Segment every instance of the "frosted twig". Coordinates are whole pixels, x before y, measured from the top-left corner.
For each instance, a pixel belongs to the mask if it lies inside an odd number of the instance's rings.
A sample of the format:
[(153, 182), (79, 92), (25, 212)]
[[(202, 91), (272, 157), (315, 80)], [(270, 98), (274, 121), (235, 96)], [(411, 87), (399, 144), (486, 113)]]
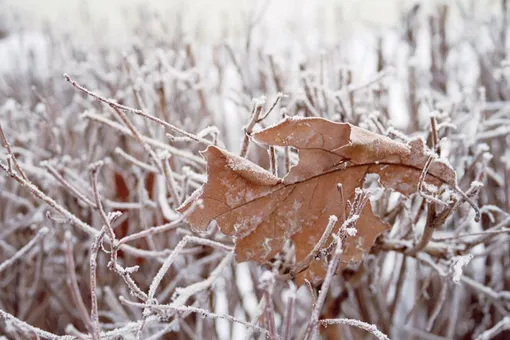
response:
[(27, 333), (31, 332), (35, 334), (43, 339), (58, 340), (75, 340), (75, 336), (64, 335), (66, 336), (61, 336), (42, 330), (27, 323), (4, 311), (0, 309), (0, 320), (3, 320), (13, 322), (16, 326), (22, 330)]
[[(28, 179), (26, 175), (20, 166), (11, 148), (9, 141), (8, 141), (4, 132), (1, 123), (0, 126), (0, 137), (4, 146), (5, 147), (10, 158), (8, 158), (8, 162), (12, 162), (18, 173), (23, 179), (28, 181)], [(13, 173), (12, 169), (10, 172)]]
[(275, 84), (276, 90), (281, 92), (283, 90), (283, 86), (280, 73), (275, 62), (274, 58), (275, 57), (271, 54), (268, 55), (268, 59), (270, 66), (271, 72), (273, 76), (273, 79)]
[(401, 265), (399, 269), (398, 276), (395, 287), (395, 293), (392, 301), (390, 306), (389, 307), (389, 312), (390, 318), (394, 319), (395, 317), (395, 312), (397, 308), (402, 292), (407, 272), (407, 259), (408, 259), (406, 254), (403, 254), (402, 259)]
[(200, 202), (195, 201), (191, 207), (183, 214), (176, 220), (169, 223), (158, 226), (151, 227), (142, 231), (128, 235), (123, 238), (119, 240), (118, 244), (119, 246), (125, 243), (129, 242), (156, 234), (168, 231), (177, 228), (187, 216), (196, 209)]
[(435, 304), (432, 312), (427, 323), (426, 330), (427, 331), (431, 331), (435, 321), (437, 317), (438, 317), (441, 310), (446, 299), (447, 294), (448, 290), (448, 283), (446, 282), (442, 282), (441, 292), (440, 290), (439, 296)]
[(431, 155), (427, 160), (424, 166), (419, 179), (418, 189), (421, 196), (430, 201), (443, 206), (448, 206), (448, 204), (447, 203), (440, 200), (425, 192), (425, 180), (433, 160), (435, 159), (435, 155)]
[(499, 303), (503, 299), (510, 302), (510, 291), (496, 291), (488, 286), (484, 285), (469, 277), (464, 275), (460, 277), (460, 281), (465, 284), (478, 291), (486, 295), (494, 301)]
[(93, 331), (91, 334), (93, 340), (100, 340), (100, 331), (98, 309), (96, 290), (96, 271), (97, 263), (96, 261), (101, 241), (105, 234), (106, 230), (106, 225), (97, 235), (94, 240), (91, 247), (90, 254), (90, 281), (91, 303), (91, 313), (90, 311), (91, 326)]
[(430, 119), (431, 121), (432, 141), (433, 150), (439, 155), (440, 155), (438, 131), (437, 127), (437, 123), (436, 116), (432, 116)]
[(475, 196), (477, 192), (478, 188), (472, 186), (468, 192), (469, 193), (465, 193), (457, 186), (456, 185), (455, 189), (462, 197), (465, 201), (469, 203), (474, 210), (475, 212), (475, 219), (474, 217), (475, 222), (479, 222), (481, 218), (481, 214), (479, 209), (478, 207), (473, 201), (470, 197), (470, 192), (475, 192)]
[(168, 153), (161, 155), (161, 160), (163, 167), (163, 173), (166, 181), (167, 189), (169, 190), (170, 194), (175, 206), (176, 207), (180, 206), (181, 201), (180, 203), (179, 196), (177, 190), (177, 184), (176, 184), (172, 169), (169, 163), (169, 160), (170, 156)]
[(191, 138), (183, 136), (175, 136), (170, 133), (165, 133), (166, 137), (170, 140), (170, 142), (174, 143), (185, 142), (192, 142), (193, 140)]
[(234, 250), (230, 247), (222, 244), (218, 242), (187, 235), (179, 242), (172, 252), (168, 257), (154, 278), (149, 288), (148, 295), (149, 299), (153, 299), (156, 291), (161, 281), (168, 270), (177, 256), (180, 254), (181, 250), (185, 247), (188, 242), (192, 242), (194, 243), (217, 248), (228, 251)]
[(127, 153), (122, 149), (118, 147), (116, 147), (114, 151), (115, 153), (116, 154), (124, 158), (128, 161), (141, 168), (149, 172), (158, 172), (157, 168), (149, 164), (143, 162), (130, 155)]
[(411, 249), (406, 252), (406, 255), (413, 256), (426, 247), (429, 242), (431, 241), (433, 233), (439, 225), (440, 226), (446, 217), (451, 211), (451, 209), (447, 208), (439, 215), (443, 216), (440, 218), (436, 213), (436, 206), (434, 201), (429, 206), (427, 213), (427, 217), (426, 224), (424, 228), (423, 233), (420, 239), (416, 245)]
[(342, 244), (341, 239), (337, 235), (333, 235), (336, 242), (336, 246), (335, 251), (333, 257), (329, 263), (327, 272), (316, 302), (314, 307), (312, 313), (306, 332), (304, 339), (311, 340), (315, 338), (315, 335), (318, 330), (319, 320), (320, 313), (324, 304), (331, 282), (332, 278), (336, 272), (340, 259), (342, 252)]
[[(498, 292), (489, 287), (482, 284), (466, 276), (461, 276), (460, 281), (466, 285), (484, 294), (489, 298), (495, 302), (498, 303), (503, 299), (510, 301), (510, 292), (504, 291)], [(425, 263), (435, 270), (440, 276), (445, 277), (449, 275), (442, 267), (435, 263), (425, 256), (417, 256), (416, 258), (420, 261)]]
[(337, 191), (339, 192), (340, 198), (340, 202), (342, 207), (341, 211), (342, 213), (340, 217), (341, 217), (341, 222), (342, 224), (345, 223), (346, 219), (345, 209), (346, 207), (346, 202), (343, 190), (343, 186), (341, 183), (337, 183)]
[(241, 81), (243, 93), (247, 93), (247, 94), (251, 95), (252, 91), (251, 90), (246, 84), (245, 76), (244, 75), (241, 66), (238, 61), (235, 55), (235, 53), (233, 49), (229, 44), (226, 43), (223, 45), (232, 61)]
[(391, 74), (391, 69), (383, 69), (383, 70), (379, 72), (371, 79), (365, 83), (354, 86), (351, 83), (347, 88), (348, 92), (351, 93), (357, 92), (364, 89), (369, 87), (374, 84), (380, 81), (386, 76), (390, 74)]
[[(354, 199), (352, 203), (348, 201), (347, 204), (350, 208), (348, 217), (345, 219), (345, 212), (343, 212), (343, 223), (335, 234), (342, 240), (348, 236), (354, 236), (357, 232), (355, 226), (365, 206), (368, 202), (371, 195), (370, 192), (365, 192), (360, 188), (355, 188), (355, 195)], [(334, 239), (327, 248), (322, 250), (322, 257), (326, 256), (332, 252), (335, 246), (336, 239)], [(342, 185), (338, 184), (337, 188), (340, 194), (341, 201), (344, 199)], [(344, 203), (342, 203), (342, 210), (344, 210)]]
[(70, 231), (66, 231), (64, 239), (65, 243), (65, 253), (67, 272), (67, 280), (66, 280), (76, 307), (78, 310), (84, 324), (87, 329), (91, 335), (94, 335), (94, 329), (91, 320), (84, 303), (79, 289), (78, 282), (76, 277), (74, 255), (73, 257), (72, 236)]
[(265, 102), (263, 98), (255, 100), (248, 124), (243, 128), (244, 132), (244, 137), (241, 148), (240, 155), (242, 157), (246, 157), (248, 150), (250, 142), (250, 137), (253, 129), (257, 123), (259, 119), (261, 113)]
[(270, 146), (268, 149), (269, 159), (270, 167), (270, 171), (273, 175), (278, 176), (278, 166), (277, 162), (276, 151), (274, 146)]
[[(506, 234), (506, 230), (502, 230), (500, 229), (507, 228), (510, 226), (510, 217), (507, 217), (501, 222), (487, 230), (481, 232), (482, 236), (472, 241), (469, 241), (465, 243), (468, 248), (471, 248), (479, 244), (484, 243), (489, 240), (494, 236), (500, 234), (501, 232), (505, 232)], [(465, 237), (462, 235), (458, 235), (463, 237)], [(442, 241), (442, 239), (439, 240)]]
[(78, 189), (69, 183), (63, 176), (59, 174), (57, 170), (51, 166), (48, 162), (44, 162), (42, 165), (46, 168), (51, 175), (63, 186), (78, 198), (87, 204), (94, 208), (96, 208), (96, 207), (95, 203), (78, 190)]
[(496, 337), (497, 335), (506, 330), (510, 329), (510, 317), (506, 316), (495, 325), (491, 328), (485, 331), (476, 338), (476, 340), (489, 340)]
[[(215, 252), (210, 255), (190, 263), (185, 267), (180, 270), (170, 283), (166, 285), (164, 289), (157, 296), (157, 300), (161, 302), (166, 301), (171, 293), (175, 293), (174, 289), (180, 281), (184, 278), (189, 276), (189, 271), (192, 271), (205, 265), (216, 263), (219, 259), (224, 257), (224, 254), (220, 252)], [(180, 294), (190, 286), (187, 286), (185, 289), (180, 289)]]
[(176, 294), (172, 297), (173, 301), (171, 305), (184, 305), (187, 300), (193, 295), (210, 287), (211, 287), (216, 280), (222, 273), (226, 266), (232, 261), (233, 257), (233, 252), (229, 252), (222, 260), (218, 266), (212, 271), (208, 278), (202, 281), (195, 283), (183, 288), (176, 289)]
[(284, 321), (283, 336), (283, 340), (290, 340), (292, 337), (292, 331), (294, 319), (294, 307), (296, 296), (296, 287), (292, 281), (289, 281), (290, 288), (289, 290), (286, 311)]
[(37, 231), (36, 235), (24, 246), (20, 249), (10, 258), (1, 263), (0, 264), (0, 274), (6, 269), (12, 265), (19, 259), (21, 258), (31, 250), (49, 231), (48, 227), (43, 227)]
[(482, 232), (478, 232), (461, 234), (454, 236), (450, 237), (438, 238), (433, 238), (434, 241), (439, 242), (449, 240), (454, 240), (467, 237), (482, 236), (491, 236), (503, 234), (510, 234), (510, 228), (505, 228), (507, 229), (497, 230), (487, 230)]
[[(98, 186), (98, 173), (103, 164), (102, 160), (97, 162), (93, 163), (89, 166), (89, 172), (90, 170), (92, 188), (94, 196), (95, 203), (94, 208), (99, 214), (109, 237), (113, 248), (117, 248), (116, 241), (115, 233), (111, 225), (110, 218), (107, 216), (105, 211), (101, 202)], [(112, 259), (115, 259), (116, 255), (116, 251), (114, 249), (112, 252)]]
[(121, 119), (124, 124), (131, 132), (131, 133), (138, 142), (153, 161), (154, 165), (158, 168), (159, 172), (162, 172), (162, 166), (154, 151), (152, 149), (135, 126), (128, 118), (125, 113), (115, 106), (111, 104), (110, 105), (112, 108), (118, 115)]
[[(89, 225), (81, 220), (44, 193), (36, 186), (19, 175), (17, 174), (12, 174), (14, 179), (21, 184), (31, 192), (31, 194), (48, 204), (52, 208), (69, 220), (75, 225), (81, 228), (85, 232), (92, 235), (95, 235), (97, 231)], [(8, 168), (4, 164), (0, 162), (0, 168), (9, 173)]]
[(302, 99), (306, 107), (309, 111), (315, 117), (321, 117), (320, 113), (316, 110), (309, 98), (306, 96), (305, 95)]
[[(408, 250), (407, 254), (413, 256), (426, 247), (428, 243), (432, 240), (432, 236), (435, 230), (445, 222), (452, 212), (460, 203), (460, 201), (454, 198), (451, 203), (446, 203), (431, 196), (423, 192), (423, 186), (425, 175), (429, 168), (433, 157), (430, 156), (420, 177), (420, 182), (419, 187), (420, 195), (427, 199), (432, 201), (427, 212), (427, 219), (424, 231), (420, 240), (413, 249)], [(479, 209), (476, 206), (469, 198), (469, 194), (476, 194), (479, 189), (478, 186), (472, 186), (466, 195), (456, 186), (456, 190), (461, 193), (465, 199), (470, 201), (476, 213), (475, 221), (479, 221), (480, 217)], [(436, 205), (439, 201), (441, 204), (445, 204), (448, 206), (439, 213), (436, 212)]]
[(88, 95), (112, 107), (123, 111), (130, 112), (143, 117), (147, 119), (151, 120), (169, 129), (192, 139), (198, 142), (208, 145), (212, 145), (211, 141), (201, 138), (193, 134), (187, 132), (177, 127), (154, 116), (147, 114), (141, 110), (128, 107), (115, 102), (99, 95), (91, 91), (80, 85), (75, 81), (68, 75), (64, 73), (64, 78), (74, 87)]
[(291, 272), (289, 275), (292, 278), (305, 269), (309, 267), (311, 262), (316, 258), (317, 258), (319, 253), (323, 248), (330, 236), (332, 231), (335, 226), (338, 219), (334, 214), (329, 217), (328, 223), (319, 241), (315, 244), (313, 248), (309, 253), (304, 260), (299, 263)]
[(257, 121), (257, 123), (259, 123), (266, 119), (271, 112), (272, 112), (279, 102), (284, 95), (280, 92), (279, 92), (275, 100), (271, 106)]
[(259, 286), (263, 291), (263, 297), (265, 300), (265, 304), (263, 313), (265, 322), (267, 326), (268, 332), (268, 336), (270, 339), (274, 339), (278, 337), (276, 328), (275, 319), (273, 300), (272, 296), (275, 282), (275, 277), (273, 273), (267, 270), (260, 276), (259, 282)]
[[(155, 139), (150, 138), (142, 135), (142, 139), (150, 145), (160, 149), (169, 151), (172, 154), (189, 160), (193, 162), (194, 164), (205, 165), (205, 161), (200, 157), (198, 157), (190, 153), (176, 148)], [(134, 138), (134, 136), (130, 130), (124, 126), (118, 123), (93, 113), (88, 112), (81, 115), (82, 118), (90, 119), (95, 121), (106, 125), (122, 133), (123, 134)]]
[[(125, 304), (142, 308), (154, 308), (162, 310), (171, 310), (177, 312), (190, 312), (195, 313), (204, 317), (225, 319), (242, 325), (246, 327), (265, 334), (269, 334), (269, 331), (266, 329), (251, 323), (244, 321), (238, 319), (232, 316), (213, 313), (203, 309), (195, 307), (189, 306), (173, 306), (172, 304), (168, 305), (153, 305), (141, 303), (137, 303), (132, 301), (126, 300), (122, 295), (119, 298), (121, 302)], [(279, 336), (277, 339), (281, 339)]]
[(376, 326), (359, 320), (342, 318), (343, 319), (326, 319), (320, 320), (320, 324), (324, 326), (333, 325), (337, 325), (341, 324), (359, 328), (364, 330), (370, 333), (376, 337), (381, 340), (389, 340), (388, 336), (378, 330)]

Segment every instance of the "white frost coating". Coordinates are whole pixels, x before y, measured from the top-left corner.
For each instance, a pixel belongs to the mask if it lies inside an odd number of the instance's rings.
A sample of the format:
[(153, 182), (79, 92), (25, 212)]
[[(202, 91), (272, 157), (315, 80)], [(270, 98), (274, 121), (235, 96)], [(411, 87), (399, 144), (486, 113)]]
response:
[(274, 284), (275, 280), (275, 276), (271, 271), (267, 270), (265, 270), (262, 274), (259, 279), (260, 288), (263, 288), (267, 286), (267, 285), (271, 285)]
[(231, 207), (236, 207), (245, 202), (250, 202), (254, 200), (259, 197), (263, 196), (266, 192), (260, 192), (258, 195), (254, 190), (247, 188), (243, 188), (245, 189), (239, 191), (231, 189), (229, 181), (224, 178), (220, 178), (220, 184), (228, 189), (225, 197), (227, 205)]
[(478, 181), (473, 181), (471, 184), (472, 187), (481, 188), (485, 185), (482, 182)]
[(265, 177), (269, 179), (270, 178), (276, 178), (272, 174), (261, 167), (240, 157), (228, 157), (227, 164), (232, 170), (237, 171), (250, 171), (255, 173), (263, 178)]
[(484, 143), (481, 143), (476, 146), (477, 153), (486, 152), (490, 151), (490, 148), (488, 144)]
[(253, 98), (252, 101), (255, 106), (264, 106), (266, 102), (266, 97), (264, 96), (262, 96), (258, 98)]
[(240, 205), (243, 201), (244, 195), (242, 191), (237, 192), (233, 191), (228, 191), (225, 196), (227, 204), (230, 207), (236, 207)]
[(352, 237), (357, 235), (357, 229), (354, 227), (350, 227), (352, 228), (346, 228), (345, 230), (347, 234), (347, 235)]
[(271, 252), (272, 250), (271, 244), (272, 238), (270, 238), (266, 237), (264, 240), (263, 244), (262, 244), (264, 249), (264, 253), (262, 254), (262, 258), (266, 258)]
[(442, 163), (449, 167), (449, 168), (453, 168), (451, 164), (447, 159), (443, 158), (435, 158), (433, 162), (434, 163)]
[[(347, 232), (347, 229), (356, 229), (349, 226), (355, 225), (360, 216), (356, 214), (354, 215), (353, 215), (346, 220), (344, 222), (342, 226)], [(348, 236), (352, 236), (354, 235), (350, 235)]]
[(431, 118), (439, 118), (441, 115), (439, 111), (435, 110), (431, 112), (430, 111), (429, 116)]
[(263, 216), (261, 215), (253, 215), (249, 218), (239, 216), (234, 224), (234, 228), (236, 235), (238, 238), (242, 238), (246, 237), (259, 225), (263, 222)]
[(472, 254), (468, 254), (468, 255), (461, 256), (457, 256), (453, 258), (451, 267), (450, 268), (450, 272), (451, 272), (454, 283), (458, 284), (463, 273), (463, 267), (464, 267), (473, 259), (473, 255)]

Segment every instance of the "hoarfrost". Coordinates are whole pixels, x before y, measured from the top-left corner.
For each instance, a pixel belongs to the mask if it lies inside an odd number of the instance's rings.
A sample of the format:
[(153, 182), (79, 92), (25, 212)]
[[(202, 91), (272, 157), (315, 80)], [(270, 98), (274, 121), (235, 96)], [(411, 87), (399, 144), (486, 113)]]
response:
[(463, 274), (463, 268), (473, 259), (473, 255), (472, 254), (468, 254), (468, 255), (461, 256), (457, 256), (452, 259), (452, 262), (450, 268), (450, 273), (452, 276), (453, 282), (457, 284), (460, 282), (461, 277)]

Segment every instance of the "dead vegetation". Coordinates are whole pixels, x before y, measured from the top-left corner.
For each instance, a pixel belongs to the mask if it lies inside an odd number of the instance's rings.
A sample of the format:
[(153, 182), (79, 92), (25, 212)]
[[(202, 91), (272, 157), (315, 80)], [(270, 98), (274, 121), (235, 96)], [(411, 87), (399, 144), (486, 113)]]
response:
[[(498, 15), (482, 18), (464, 3), (439, 5), (430, 13), (418, 5), (405, 12), (399, 30), (374, 34), (374, 60), (372, 77), (361, 81), (360, 70), (350, 66), (340, 40), (326, 45), (297, 64), (292, 57), (292, 41), (278, 54), (266, 54), (259, 11), (252, 15), (242, 41), (200, 44), (183, 38), (183, 33), (155, 20), (136, 29), (126, 53), (106, 46), (87, 47), (49, 30), (45, 36), (52, 63), (47, 72), (13, 70), (0, 81), (0, 139), (2, 143), (0, 189), (0, 331), (9, 339), (39, 338), (60, 339), (225, 339), (229, 338), (312, 339), (368, 339), (489, 339), (505, 335), (510, 307), (510, 214), (510, 99), (508, 95), (508, 4), (503, 0)], [(462, 29), (451, 29), (454, 14)]]

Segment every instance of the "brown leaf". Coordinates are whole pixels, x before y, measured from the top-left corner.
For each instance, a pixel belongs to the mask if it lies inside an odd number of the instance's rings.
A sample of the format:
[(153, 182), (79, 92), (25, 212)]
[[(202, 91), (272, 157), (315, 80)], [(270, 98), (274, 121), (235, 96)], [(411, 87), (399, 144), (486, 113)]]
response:
[[(208, 165), (208, 182), (196, 192), (178, 210), (183, 212), (197, 199), (203, 199), (204, 208), (195, 210), (187, 219), (194, 229), (204, 231), (212, 220), (216, 220), (222, 232), (236, 237), (236, 257), (238, 261), (254, 260), (260, 262), (266, 262), (280, 252), (285, 242), (290, 239), (295, 243), (297, 264), (304, 260), (322, 236), (330, 215), (343, 216), (342, 210), (349, 213), (336, 188), (337, 183), (341, 183), (345, 200), (353, 199), (356, 188), (361, 187), (368, 173), (378, 174), (382, 185), (408, 195), (416, 192), (422, 170), (430, 155), (421, 138), (406, 144), (394, 141), (384, 136), (344, 123), (336, 123), (320, 118), (287, 118), (278, 124), (254, 134), (254, 141), (273, 146), (291, 146), (299, 150), (299, 161), (282, 180), (253, 163), (214, 146), (209, 146), (203, 153)], [(343, 264), (361, 261), (379, 234), (391, 227), (373, 214), (370, 204), (366, 204), (356, 225), (357, 235), (346, 239), (341, 260)], [(426, 178), (427, 183), (437, 185), (446, 184), (454, 186), (456, 182), (455, 172), (445, 163), (433, 160)], [(324, 260), (315, 260), (306, 271), (302, 272), (299, 278), (317, 282), (323, 279), (326, 267)], [(337, 230), (344, 221), (338, 221)]]

